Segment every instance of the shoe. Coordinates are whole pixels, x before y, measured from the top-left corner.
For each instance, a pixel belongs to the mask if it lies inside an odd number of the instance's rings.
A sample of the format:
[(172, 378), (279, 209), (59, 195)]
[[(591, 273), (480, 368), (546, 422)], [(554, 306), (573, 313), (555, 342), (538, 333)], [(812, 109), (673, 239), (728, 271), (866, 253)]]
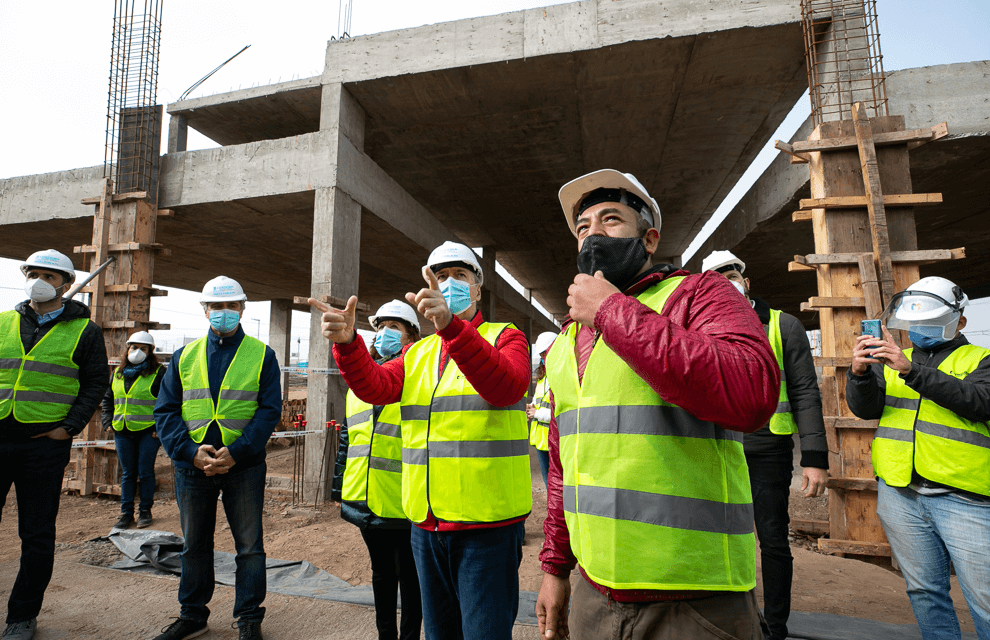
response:
[(238, 640), (264, 640), (261, 631), (261, 622), (255, 621), (247, 621), (242, 623), (238, 624), (239, 635), (238, 636)]
[(151, 511), (140, 511), (136, 526), (138, 528), (146, 528), (150, 526), (153, 521)]
[(134, 518), (132, 514), (121, 514), (121, 515), (117, 522), (113, 526), (113, 528), (120, 529), (126, 529), (130, 527), (134, 522)]
[(37, 621), (35, 617), (29, 620), (8, 624), (0, 637), (3, 640), (30, 640), (34, 637), (37, 626)]
[(180, 617), (164, 628), (161, 633), (154, 640), (184, 640), (197, 637), (206, 633), (209, 629), (206, 621), (196, 621)]

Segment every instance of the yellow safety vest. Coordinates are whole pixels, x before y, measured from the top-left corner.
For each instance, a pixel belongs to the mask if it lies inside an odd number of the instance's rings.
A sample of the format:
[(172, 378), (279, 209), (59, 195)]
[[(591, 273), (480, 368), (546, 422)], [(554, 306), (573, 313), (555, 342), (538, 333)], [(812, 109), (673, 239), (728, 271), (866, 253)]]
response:
[[(906, 384), (896, 370), (884, 366), (885, 392), (884, 408), (872, 445), (872, 460), (875, 473), (890, 486), (905, 487), (911, 483), (913, 468), (926, 479), (960, 489), (990, 496), (990, 432), (986, 423), (973, 422), (920, 395)], [(938, 366), (938, 370), (962, 380), (978, 368), (981, 361), (990, 355), (990, 350), (970, 344), (958, 347)], [(913, 348), (903, 352), (910, 362)]]
[[(549, 384), (553, 390), (563, 478), (563, 506), (572, 549), (584, 571), (597, 583), (615, 589), (749, 591), (755, 587), (755, 541), (751, 492), (741, 433), (725, 430), (666, 401), (601, 340), (597, 341), (587, 363), (582, 383), (578, 381), (575, 345), (579, 327), (575, 322), (559, 335), (546, 359)], [(636, 296), (639, 301), (658, 312), (684, 278), (672, 276)]]
[(376, 421), (373, 406), (358, 399), (351, 390), (346, 395), (346, 411), (348, 444), (346, 465), (342, 481), (342, 500), (349, 502), (364, 502), (372, 513), (382, 518), (404, 518), (402, 503), (402, 445), (400, 419), (400, 404), (394, 403), (383, 407)]
[[(530, 437), (529, 442), (540, 451), (548, 451), (549, 424), (540, 422), (534, 419), (530, 423)], [(548, 381), (546, 375), (537, 385), (534, 393), (533, 402), (537, 409), (544, 408), (550, 408), (550, 390)]]
[(156, 401), (156, 396), (152, 394), (151, 389), (161, 366), (155, 372), (145, 375), (138, 375), (128, 391), (125, 387), (124, 376), (118, 370), (113, 377), (112, 388), (114, 400), (114, 412), (112, 424), (114, 430), (119, 431), (126, 429), (130, 431), (141, 431), (154, 426), (153, 412)]
[[(404, 513), (413, 523), (423, 523), (431, 509), (436, 517), (445, 521), (487, 523), (509, 520), (528, 515), (532, 508), (532, 493), (525, 408), (525, 397), (511, 407), (497, 407), (484, 400), (474, 389), (452, 359), (448, 359), (443, 371), (439, 372), (442, 342), (439, 336), (433, 335), (414, 344), (405, 354), (405, 372), (401, 403), (403, 456), (402, 489)], [(478, 329), (480, 335), (493, 346), (503, 330), (513, 325), (483, 323)]]
[(198, 444), (203, 442), (210, 424), (215, 421), (220, 429), (224, 446), (229, 446), (238, 438), (254, 416), (257, 409), (260, 378), (266, 348), (264, 343), (252, 337), (244, 335), (224, 377), (220, 388), (218, 401), (215, 405), (210, 392), (206, 352), (208, 335), (185, 346), (178, 362), (179, 374), (183, 389), (182, 402), (182, 416), (192, 440)]
[(58, 322), (25, 354), (20, 334), (20, 314), (15, 310), (0, 313), (0, 420), (13, 414), (14, 419), (22, 423), (54, 423), (62, 420), (67, 416), (79, 393), (79, 368), (72, 359), (89, 319), (83, 318)]
[(780, 369), (780, 388), (778, 404), (774, 414), (771, 418), (769, 425), (772, 433), (780, 435), (789, 435), (798, 433), (798, 428), (794, 419), (787, 393), (787, 384), (784, 370), (783, 349), (780, 327), (780, 310), (771, 309), (768, 336), (770, 343)]

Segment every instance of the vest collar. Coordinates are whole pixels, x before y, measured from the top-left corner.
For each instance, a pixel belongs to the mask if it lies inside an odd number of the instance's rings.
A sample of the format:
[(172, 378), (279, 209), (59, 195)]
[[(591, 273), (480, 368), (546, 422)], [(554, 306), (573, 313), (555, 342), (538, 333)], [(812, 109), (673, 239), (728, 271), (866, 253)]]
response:
[(651, 286), (669, 277), (690, 275), (687, 271), (682, 269), (678, 269), (672, 264), (664, 264), (656, 265), (639, 276), (637, 280), (626, 288), (623, 293), (628, 296), (635, 296)]

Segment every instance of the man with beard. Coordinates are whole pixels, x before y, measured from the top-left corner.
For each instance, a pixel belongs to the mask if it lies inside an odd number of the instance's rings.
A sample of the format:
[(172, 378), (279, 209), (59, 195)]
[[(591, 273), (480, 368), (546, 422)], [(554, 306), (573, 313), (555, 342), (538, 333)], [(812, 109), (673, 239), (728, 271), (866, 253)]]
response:
[[(762, 326), (745, 299), (718, 273), (689, 274), (670, 265), (651, 265), (659, 243), (660, 209), (633, 175), (602, 169), (565, 184), (558, 194), (568, 225), (578, 241), (578, 271), (569, 291), (570, 318), (545, 359), (554, 408), (549, 437), (550, 461), (546, 539), (540, 557), (544, 576), (536, 607), (543, 638), (666, 637), (763, 639), (764, 633), (755, 597), (755, 549), (752, 501), (741, 435), (761, 428), (773, 415), (779, 392), (779, 370)], [(576, 563), (581, 571), (568, 621), (569, 575)]]

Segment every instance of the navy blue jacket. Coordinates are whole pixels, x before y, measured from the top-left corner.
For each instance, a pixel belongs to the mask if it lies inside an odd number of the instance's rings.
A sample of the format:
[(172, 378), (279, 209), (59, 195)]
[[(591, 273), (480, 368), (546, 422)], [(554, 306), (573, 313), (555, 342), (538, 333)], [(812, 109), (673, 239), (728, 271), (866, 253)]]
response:
[[(264, 462), (266, 455), (266, 445), (281, 417), (282, 403), (280, 367), (272, 349), (267, 346), (261, 372), (257, 411), (241, 436), (227, 448), (235, 463), (233, 470), (239, 471)], [(182, 385), (177, 366), (184, 347), (175, 351), (162, 383), (154, 411), (156, 428), (165, 451), (179, 468), (196, 469), (193, 460), (200, 445), (192, 441), (182, 417)], [(207, 360), (209, 384), (214, 403), (216, 403), (222, 381), (244, 335), (240, 325), (233, 336), (222, 338), (211, 329), (207, 341)], [(224, 446), (219, 426), (214, 422), (209, 425), (203, 444), (210, 444), (218, 451)]]

